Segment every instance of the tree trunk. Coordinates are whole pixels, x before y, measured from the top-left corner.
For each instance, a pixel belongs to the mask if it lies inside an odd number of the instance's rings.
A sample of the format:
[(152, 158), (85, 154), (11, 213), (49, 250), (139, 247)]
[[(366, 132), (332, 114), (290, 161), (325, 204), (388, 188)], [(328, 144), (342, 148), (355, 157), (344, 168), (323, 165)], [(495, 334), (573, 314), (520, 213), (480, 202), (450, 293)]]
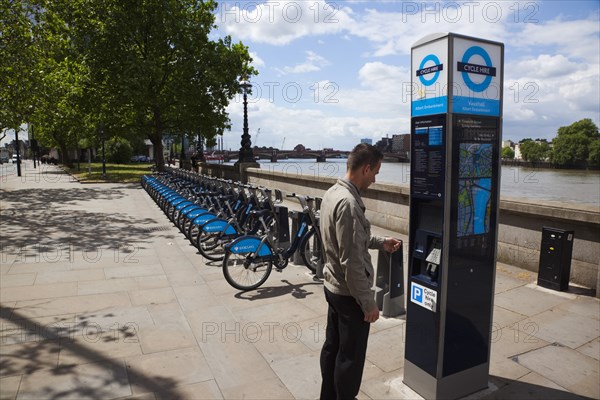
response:
[(55, 140), (58, 144), (60, 149), (60, 154), (62, 161), (61, 159), (62, 164), (67, 166), (68, 167), (72, 169), (73, 165), (69, 157), (67, 146), (65, 141), (63, 140), (62, 140), (61, 136), (55, 133), (51, 134)]
[(164, 172), (165, 168), (165, 164), (163, 147), (162, 139), (163, 135), (162, 120), (160, 113), (160, 111), (156, 110), (154, 111), (153, 126), (153, 132), (148, 136), (153, 145), (154, 149), (154, 159), (156, 163), (159, 172)]

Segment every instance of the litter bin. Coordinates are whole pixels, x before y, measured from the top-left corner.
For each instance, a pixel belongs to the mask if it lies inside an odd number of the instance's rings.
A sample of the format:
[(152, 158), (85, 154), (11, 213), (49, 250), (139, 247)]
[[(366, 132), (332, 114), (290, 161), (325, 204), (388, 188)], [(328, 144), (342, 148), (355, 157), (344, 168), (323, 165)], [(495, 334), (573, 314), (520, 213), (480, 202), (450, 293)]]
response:
[(569, 286), (572, 253), (574, 234), (574, 230), (566, 230), (548, 227), (542, 227), (542, 238), (540, 250), (540, 257), (538, 275), (538, 285), (543, 287), (561, 291), (567, 291)]
[(404, 314), (406, 312), (404, 304), (404, 285), (403, 278), (404, 274), (403, 267), (403, 250), (402, 242), (398, 251), (392, 253), (382, 250), (379, 251), (378, 257), (376, 279), (376, 303), (384, 317), (393, 317)]

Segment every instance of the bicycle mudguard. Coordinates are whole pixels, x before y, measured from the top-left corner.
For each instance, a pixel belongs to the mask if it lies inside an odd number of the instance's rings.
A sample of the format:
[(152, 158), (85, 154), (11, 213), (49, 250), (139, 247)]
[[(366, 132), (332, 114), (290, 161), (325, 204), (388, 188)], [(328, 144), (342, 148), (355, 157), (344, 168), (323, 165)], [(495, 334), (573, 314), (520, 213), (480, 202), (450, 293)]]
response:
[(183, 215), (186, 216), (187, 219), (194, 219), (202, 214), (204, 214), (208, 212), (209, 211), (201, 207), (197, 207), (199, 208), (193, 208), (187, 211), (188, 212), (183, 212)]
[(232, 235), (237, 233), (234, 227), (228, 224), (228, 221), (221, 219), (216, 219), (209, 221), (202, 226), (202, 230), (207, 233), (216, 233), (220, 232), (228, 235)]
[(261, 244), (261, 238), (254, 236), (241, 236), (225, 246), (228, 251), (235, 254), (254, 253), (258, 250), (257, 256), (268, 256), (273, 254), (270, 246), (266, 243)]
[(207, 223), (209, 221), (216, 218), (216, 214), (212, 213), (203, 213), (198, 216), (192, 220), (192, 224), (197, 225), (203, 225)]
[(196, 204), (190, 201), (185, 201), (176, 205), (176, 209), (180, 211), (186, 207), (190, 205), (192, 205)]
[(168, 200), (168, 201), (172, 206), (176, 206), (181, 203), (188, 200), (183, 197), (176, 197), (173, 199)]

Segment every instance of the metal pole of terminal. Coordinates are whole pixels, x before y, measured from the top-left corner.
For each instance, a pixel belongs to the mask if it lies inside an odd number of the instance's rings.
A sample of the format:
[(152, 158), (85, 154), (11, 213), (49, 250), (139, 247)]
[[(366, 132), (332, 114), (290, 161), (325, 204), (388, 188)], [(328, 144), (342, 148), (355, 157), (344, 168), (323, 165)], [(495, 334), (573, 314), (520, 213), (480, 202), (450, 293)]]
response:
[(20, 157), (19, 144), (18, 132), (20, 128), (19, 129), (15, 129), (15, 143), (16, 147), (17, 165), (17, 176), (21, 177), (22, 176), (21, 171), (20, 161), (21, 161)]

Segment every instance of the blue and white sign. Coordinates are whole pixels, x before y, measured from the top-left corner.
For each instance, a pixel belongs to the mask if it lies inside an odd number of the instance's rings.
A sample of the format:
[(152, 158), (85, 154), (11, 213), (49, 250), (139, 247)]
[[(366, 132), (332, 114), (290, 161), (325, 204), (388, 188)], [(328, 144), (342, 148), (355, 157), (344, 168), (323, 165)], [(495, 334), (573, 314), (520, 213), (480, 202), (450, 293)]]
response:
[(437, 300), (437, 292), (422, 285), (418, 284), (414, 282), (411, 282), (411, 290), (410, 301), (433, 312), (436, 312)]
[(499, 116), (502, 97), (502, 87), (501, 83), (502, 71), (502, 47), (498, 45), (459, 38), (455, 38), (454, 43), (454, 59), (456, 63), (453, 69), (453, 91), (452, 96), (454, 113), (471, 114), (494, 116)]
[(412, 72), (411, 97), (411, 111), (412, 117), (427, 115), (438, 114), (447, 112), (448, 52), (448, 38), (432, 42), (412, 50)]

